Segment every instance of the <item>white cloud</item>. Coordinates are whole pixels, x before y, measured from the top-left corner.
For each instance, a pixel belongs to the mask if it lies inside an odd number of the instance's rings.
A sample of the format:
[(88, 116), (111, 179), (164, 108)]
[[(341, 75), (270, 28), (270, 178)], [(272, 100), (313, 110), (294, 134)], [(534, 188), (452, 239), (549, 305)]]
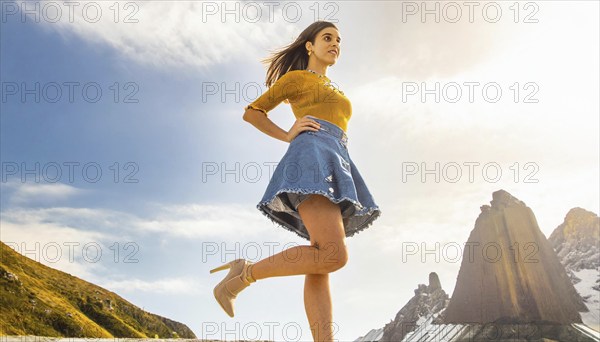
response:
[(225, 238), (256, 237), (265, 232), (268, 226), (264, 224), (266, 219), (255, 208), (233, 204), (222, 205), (200, 204), (186, 204), (165, 206), (156, 205), (156, 214), (150, 219), (138, 221), (135, 227), (142, 231), (149, 231), (162, 232), (171, 236), (197, 239), (211, 237)]
[(83, 231), (60, 222), (51, 222), (37, 215), (28, 215), (23, 211), (19, 211), (20, 220), (12, 220), (10, 216), (17, 213), (4, 209), (0, 221), (2, 241), (21, 254), (50, 267), (66, 272), (84, 279), (90, 279), (95, 274), (103, 270), (102, 264), (94, 261), (98, 258), (98, 252), (107, 251), (109, 247), (103, 242), (109, 240), (109, 235), (94, 231)]
[[(73, 18), (68, 17), (69, 7), (49, 0), (40, 1), (41, 21), (47, 29), (53, 30), (68, 40), (72, 35), (91, 43), (109, 46), (129, 60), (161, 69), (167, 68), (190, 67), (206, 70), (215, 65), (226, 65), (235, 62), (248, 62), (248, 57), (265, 56), (268, 51), (291, 43), (306, 26), (316, 19), (314, 3), (280, 2), (270, 8), (259, 2), (234, 1), (226, 2), (136, 2), (120, 5), (118, 15), (114, 3), (93, 1), (84, 12), (85, 2), (73, 7)], [(501, 22), (490, 24), (479, 14), (471, 24), (466, 12), (457, 24), (443, 19), (437, 23), (431, 15), (422, 23), (420, 15), (408, 16), (406, 21), (401, 21), (404, 2), (372, 2), (365, 6), (365, 2), (336, 2), (325, 8), (319, 8), (320, 14), (337, 25), (344, 39), (339, 63), (366, 80), (385, 73), (418, 78), (431, 75), (451, 75), (472, 67), (512, 43), (513, 34), (522, 34), (517, 25), (506, 19), (511, 11), (508, 3), (501, 6), (506, 15)], [(64, 13), (57, 22), (44, 21), (44, 7), (53, 4)], [(19, 3), (21, 7), (33, 8), (32, 4)], [(295, 13), (299, 8), (300, 13), (297, 22)], [(32, 12), (28, 12), (29, 20), (33, 20)], [(101, 14), (96, 22), (98, 8)], [(356, 26), (357, 20), (365, 24)], [(469, 10), (463, 5), (463, 11)]]
[(101, 239), (114, 241), (150, 233), (162, 233), (167, 237), (200, 239), (209, 237), (232, 238), (259, 236), (268, 229), (267, 221), (255, 208), (233, 204), (223, 205), (210, 205), (188, 204), (187, 205), (155, 206), (147, 211), (154, 213), (143, 217), (124, 212), (99, 208), (83, 208), (61, 207), (39, 208), (4, 208), (1, 216), (3, 237), (23, 237), (26, 232), (32, 232), (26, 236), (36, 241), (44, 240), (51, 241), (64, 238), (71, 238), (76, 235), (80, 237), (85, 236), (95, 241)]
[[(69, 6), (47, 0), (40, 2), (40, 11), (34, 11), (40, 13), (44, 27), (60, 34), (66, 39), (74, 35), (90, 43), (107, 45), (127, 58), (143, 65), (148, 65), (163, 69), (167, 67), (192, 67), (206, 70), (216, 64), (229, 63), (236, 59), (247, 58), (248, 54), (261, 50), (258, 44), (287, 39), (292, 26), (280, 20), (268, 22), (267, 7), (261, 5), (262, 13), (259, 23), (254, 23), (254, 11), (242, 2), (215, 3), (176, 1), (159, 2), (149, 1), (124, 3), (102, 2), (82, 2), (77, 6), (73, 6), (73, 17), (69, 18)], [(44, 15), (44, 7), (50, 14), (50, 3), (59, 8), (63, 13), (55, 23), (43, 18), (55, 16), (51, 14)], [(234, 9), (236, 5), (240, 9), (236, 12), (241, 17), (227, 16), (224, 21), (221, 16), (226, 9)], [(31, 10), (35, 6), (21, 2), (21, 9), (25, 6)], [(27, 12), (28, 20), (33, 21), (32, 12)], [(214, 13), (212, 6), (219, 6)], [(101, 15), (96, 19), (98, 8)], [(119, 7), (118, 14), (115, 7)]]
[[(190, 278), (169, 278), (150, 281), (130, 278), (123, 280), (109, 279), (99, 274), (110, 274), (114, 276), (100, 259), (112, 259), (112, 242), (122, 240), (117, 230), (113, 231), (109, 234), (96, 231), (90, 231), (76, 227), (68, 227), (72, 222), (60, 222), (68, 217), (64, 215), (53, 218), (58, 222), (47, 222), (54, 212), (67, 211), (66, 207), (55, 210), (49, 209), (44, 210), (24, 209), (15, 211), (9, 210), (4, 214), (0, 223), (2, 227), (2, 241), (20, 253), (47, 266), (63, 271), (112, 290), (128, 292), (188, 293), (202, 292), (203, 286), (199, 280)], [(70, 212), (69, 218), (81, 213), (81, 219), (102, 214), (101, 210), (84, 209)], [(12, 220), (17, 216), (20, 220)]]
[(70, 199), (75, 196), (84, 193), (84, 190), (62, 183), (23, 183), (12, 180), (1, 184), (2, 191), (6, 194), (8, 191), (10, 194), (11, 201), (14, 205), (38, 203), (53, 203)]
[(165, 278), (152, 281), (147, 281), (139, 279), (111, 280), (107, 280), (99, 279), (97, 284), (103, 287), (114, 291), (126, 293), (133, 293), (138, 291), (156, 293), (181, 294), (191, 294), (196, 293), (200, 294), (205, 293), (208, 289), (200, 279), (188, 277), (178, 277), (176, 278)]

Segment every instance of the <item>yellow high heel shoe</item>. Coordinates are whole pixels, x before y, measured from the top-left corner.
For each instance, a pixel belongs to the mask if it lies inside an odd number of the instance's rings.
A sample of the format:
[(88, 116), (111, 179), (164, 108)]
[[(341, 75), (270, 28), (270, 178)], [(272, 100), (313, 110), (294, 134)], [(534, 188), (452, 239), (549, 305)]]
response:
[(256, 281), (251, 274), (251, 268), (255, 264), (244, 259), (237, 259), (232, 261), (211, 270), (210, 271), (211, 274), (215, 272), (230, 268), (230, 270), (226, 277), (214, 288), (213, 293), (215, 298), (222, 308), (230, 317), (234, 317), (234, 300), (241, 291)]

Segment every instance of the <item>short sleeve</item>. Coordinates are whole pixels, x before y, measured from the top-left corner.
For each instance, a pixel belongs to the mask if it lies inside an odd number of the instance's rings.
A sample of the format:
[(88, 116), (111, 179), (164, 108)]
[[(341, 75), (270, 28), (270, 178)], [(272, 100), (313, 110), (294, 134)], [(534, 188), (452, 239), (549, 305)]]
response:
[(247, 105), (245, 109), (249, 109), (249, 108), (261, 111), (267, 116), (267, 113), (273, 109), (283, 101), (286, 100), (293, 99), (296, 95), (300, 93), (302, 84), (301, 83), (302, 80), (299, 74), (293, 71), (289, 71), (278, 79), (269, 89), (254, 101), (248, 105)]

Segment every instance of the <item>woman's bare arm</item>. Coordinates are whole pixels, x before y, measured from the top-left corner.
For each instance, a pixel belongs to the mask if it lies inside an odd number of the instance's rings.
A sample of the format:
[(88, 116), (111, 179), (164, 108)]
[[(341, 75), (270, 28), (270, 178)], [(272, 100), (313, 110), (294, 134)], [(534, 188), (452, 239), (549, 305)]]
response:
[(282, 129), (274, 123), (262, 112), (254, 109), (249, 108), (244, 111), (243, 119), (248, 122), (254, 126), (262, 132), (276, 139), (289, 143), (288, 136), (288, 132)]

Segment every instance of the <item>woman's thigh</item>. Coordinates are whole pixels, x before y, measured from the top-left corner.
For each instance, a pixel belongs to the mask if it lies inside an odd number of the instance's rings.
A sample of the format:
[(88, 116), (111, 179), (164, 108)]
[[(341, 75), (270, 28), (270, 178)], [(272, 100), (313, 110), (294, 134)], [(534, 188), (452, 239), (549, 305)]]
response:
[(340, 206), (332, 202), (324, 196), (316, 194), (312, 194), (299, 205), (298, 210), (301, 218), (309, 233), (310, 237), (311, 245), (315, 245), (321, 250), (326, 250), (330, 260), (334, 259), (336, 261), (344, 259), (343, 264), (347, 258), (347, 253), (345, 241), (345, 233)]

